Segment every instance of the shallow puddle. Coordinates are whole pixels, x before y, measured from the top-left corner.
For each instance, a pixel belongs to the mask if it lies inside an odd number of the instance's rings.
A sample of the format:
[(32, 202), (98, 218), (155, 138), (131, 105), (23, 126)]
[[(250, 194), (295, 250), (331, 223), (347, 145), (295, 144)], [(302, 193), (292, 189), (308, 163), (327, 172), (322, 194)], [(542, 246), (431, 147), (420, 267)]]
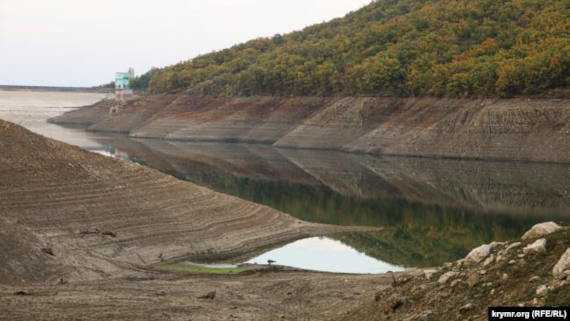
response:
[(390, 271), (400, 271), (405, 268), (399, 266), (390, 264), (366, 255), (343, 243), (343, 242), (326, 237), (313, 237), (296, 241), (279, 248), (269, 251), (247, 261), (246, 263), (257, 264), (267, 264), (274, 261), (273, 264), (292, 267), (309, 270), (339, 273), (368, 274), (371, 273), (384, 273)]

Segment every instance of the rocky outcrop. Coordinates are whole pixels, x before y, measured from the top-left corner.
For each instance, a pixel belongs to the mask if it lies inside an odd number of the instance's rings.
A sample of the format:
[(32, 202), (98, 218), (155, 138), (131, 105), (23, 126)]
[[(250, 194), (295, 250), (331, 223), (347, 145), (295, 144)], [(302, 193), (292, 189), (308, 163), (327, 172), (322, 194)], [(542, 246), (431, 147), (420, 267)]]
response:
[(14, 124), (0, 120), (0, 231), (0, 283), (24, 283), (41, 281), (98, 279), (139, 269), (155, 263), (183, 258), (196, 259), (212, 259), (244, 254), (253, 250), (306, 236), (338, 231), (354, 230), (355, 228), (306, 223), (271, 208), (212, 191), (133, 163), (121, 161), (98, 155), (34, 134)]
[(544, 253), (546, 250), (546, 239), (541, 239), (535, 241), (535, 242), (523, 248), (523, 253), (526, 254), (533, 254)]
[[(565, 306), (570, 299), (570, 271), (567, 271), (570, 257), (570, 227), (561, 227), (558, 231), (545, 235), (543, 239), (532, 241), (491, 243), (475, 249), (464, 259), (445, 264), (436, 272), (422, 273), (417, 275), (399, 278), (408, 281), (376, 293), (373, 300), (354, 308), (351, 312), (337, 319), (347, 321), (380, 320), (440, 320), (442, 315), (451, 320), (487, 320), (487, 310), (489, 306)], [(393, 298), (406, 297), (396, 309), (388, 309)], [(478, 253), (476, 260), (471, 260), (471, 264), (466, 264), (469, 259), (474, 257), (474, 253)], [(490, 261), (481, 259), (485, 256), (498, 258)], [(524, 249), (539, 249), (539, 252), (530, 252)], [(556, 263), (555, 271), (551, 274), (550, 269)]]
[(531, 229), (524, 234), (521, 239), (524, 240), (529, 240), (548, 235), (562, 229), (562, 227), (557, 224), (553, 222), (545, 222), (547, 223), (542, 223), (534, 225)]
[(216, 98), (184, 94), (166, 94), (146, 97), (130, 104), (117, 113), (111, 114), (95, 105), (51, 119), (57, 123), (90, 123), (90, 130), (128, 132), (131, 136), (194, 141), (236, 141), (272, 144), (278, 147), (343, 150), (352, 152), (431, 157), (541, 161), (570, 163), (570, 150), (567, 145), (570, 134), (570, 99), (505, 99), (483, 100), (423, 98), (349, 97), (256, 97)]
[(482, 245), (472, 250), (466, 257), (464, 263), (468, 265), (470, 264), (474, 264), (478, 263), (482, 261), (489, 255), (491, 248), (491, 246), (486, 244), (487, 245)]

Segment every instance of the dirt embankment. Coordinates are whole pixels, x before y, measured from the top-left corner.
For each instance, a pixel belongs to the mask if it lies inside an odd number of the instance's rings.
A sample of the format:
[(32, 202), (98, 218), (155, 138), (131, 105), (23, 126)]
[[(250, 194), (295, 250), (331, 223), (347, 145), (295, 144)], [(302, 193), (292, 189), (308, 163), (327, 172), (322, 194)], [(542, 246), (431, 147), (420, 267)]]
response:
[(234, 275), (209, 275), (152, 270), (149, 265), (181, 256), (210, 257), (239, 254), (266, 245), (302, 236), (336, 231), (343, 228), (302, 222), (272, 209), (208, 190), (138, 165), (102, 157), (37, 135), (11, 123), (0, 121), (0, 294), (0, 320), (326, 320), (401, 320), (438, 320), (442, 314), (451, 319), (484, 319), (487, 305), (559, 305), (568, 302), (570, 270), (569, 228), (557, 227), (544, 235), (539, 228), (519, 242), (495, 243), (477, 248), (464, 259), (432, 271), (409, 271), (395, 276), (395, 280), (389, 275), (370, 275), (360, 276), (292, 271), (278, 267)]
[(209, 190), (142, 166), (97, 155), (32, 133), (14, 124), (0, 120), (0, 261), (0, 283), (23, 284), (33, 282), (73, 281), (97, 279), (119, 275), (156, 263), (181, 258), (199, 259), (235, 256), (267, 246), (307, 236), (346, 230), (355, 228), (313, 224), (304, 222), (272, 209)]
[(346, 97), (342, 98), (305, 97), (284, 98), (270, 97), (214, 98), (185, 94), (166, 94), (145, 97), (130, 104), (117, 113), (109, 114), (109, 108), (96, 105), (67, 113), (50, 121), (57, 123), (87, 123), (91, 130), (128, 132), (131, 136), (181, 140), (208, 141), (239, 141), (272, 144), (279, 147), (327, 149), (390, 155), (559, 162), (570, 163), (570, 150), (568, 143), (570, 132), (570, 99), (508, 99), (481, 100), (463, 99)]

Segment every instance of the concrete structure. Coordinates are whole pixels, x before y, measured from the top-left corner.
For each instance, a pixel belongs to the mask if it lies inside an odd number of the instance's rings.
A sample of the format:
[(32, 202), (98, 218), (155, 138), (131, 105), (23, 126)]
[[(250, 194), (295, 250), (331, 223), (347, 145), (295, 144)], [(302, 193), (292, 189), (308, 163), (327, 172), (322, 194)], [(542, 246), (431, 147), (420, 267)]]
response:
[(121, 72), (116, 72), (115, 77), (115, 86), (116, 90), (129, 89), (130, 85), (130, 80), (129, 73)]
[(116, 98), (120, 100), (124, 100), (126, 96), (127, 97), (132, 95), (134, 93), (130, 87), (130, 83), (132, 79), (133, 80), (135, 76), (133, 68), (129, 68), (128, 72), (115, 72), (115, 90)]

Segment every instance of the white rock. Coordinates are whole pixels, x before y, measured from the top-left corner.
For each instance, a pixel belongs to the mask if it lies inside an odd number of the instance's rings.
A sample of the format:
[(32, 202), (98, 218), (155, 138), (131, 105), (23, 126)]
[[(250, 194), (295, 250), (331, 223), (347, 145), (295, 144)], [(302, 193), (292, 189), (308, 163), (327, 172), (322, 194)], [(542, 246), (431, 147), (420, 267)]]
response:
[(547, 223), (542, 223), (534, 225), (531, 229), (524, 234), (521, 239), (524, 240), (528, 240), (536, 238), (542, 237), (555, 232), (563, 228), (559, 225), (553, 222), (545, 222)]
[(547, 295), (548, 289), (546, 285), (542, 285), (538, 287), (536, 291), (536, 295), (539, 297), (543, 297)]
[(492, 250), (493, 250), (498, 247), (503, 245), (507, 243), (505, 242), (500, 242), (494, 241), (489, 244), (491, 249)]
[(565, 270), (570, 269), (570, 248), (568, 248), (556, 264), (553, 269), (553, 273), (554, 277), (558, 277), (563, 274)]
[(513, 243), (506, 248), (507, 251), (511, 250), (511, 249), (519, 247), (522, 243), (520, 242), (516, 242), (514, 243)]
[(523, 247), (523, 252), (526, 254), (535, 254), (542, 253), (546, 251), (546, 239), (543, 238), (538, 240), (533, 243), (528, 245), (524, 248)]
[(495, 258), (493, 254), (492, 254), (484, 261), (483, 266), (485, 267), (491, 264), (492, 262), (493, 264), (494, 258)]
[(435, 269), (425, 269), (424, 271), (424, 275), (427, 280), (431, 279), (433, 277), (433, 273), (434, 274), (439, 270)]
[(438, 283), (440, 284), (444, 284), (450, 279), (456, 276), (457, 274), (456, 272), (450, 271), (440, 276), (439, 280), (438, 278)]
[(478, 247), (474, 249), (466, 256), (464, 264), (467, 265), (478, 263), (482, 261), (484, 259), (490, 254), (491, 246), (486, 244)]

